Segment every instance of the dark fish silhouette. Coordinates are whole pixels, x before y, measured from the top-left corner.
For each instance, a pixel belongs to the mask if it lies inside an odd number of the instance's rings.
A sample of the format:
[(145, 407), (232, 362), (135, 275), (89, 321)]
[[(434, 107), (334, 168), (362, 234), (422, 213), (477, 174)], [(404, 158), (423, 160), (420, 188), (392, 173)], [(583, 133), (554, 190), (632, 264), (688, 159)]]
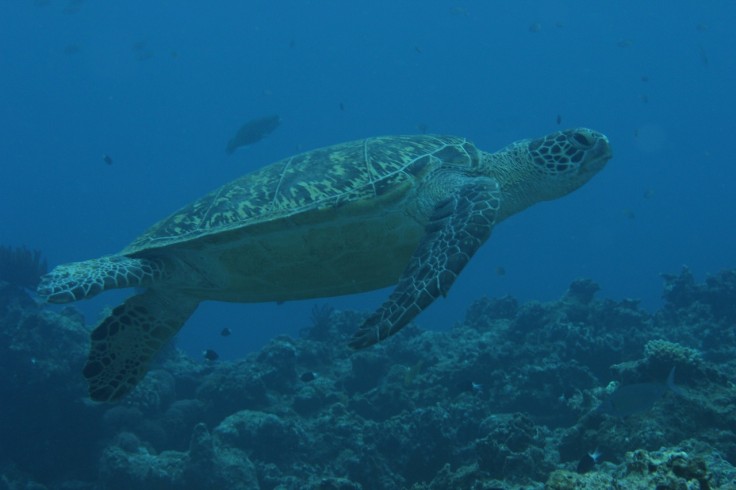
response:
[(242, 126), (235, 135), (228, 143), (226, 149), (227, 154), (231, 155), (237, 148), (255, 143), (259, 141), (272, 132), (279, 126), (281, 121), (279, 115), (274, 115), (256, 119), (249, 121)]
[(228, 328), (226, 327), (222, 329), (220, 333), (221, 336), (226, 337), (231, 335), (231, 330)]
[(596, 447), (595, 451), (586, 453), (579, 461), (576, 469), (578, 473), (584, 474), (592, 470), (600, 460), (602, 454), (601, 454)]
[(208, 361), (213, 362), (219, 359), (219, 354), (213, 350), (209, 349), (205, 349), (202, 353), (204, 359)]
[(105, 154), (103, 154), (102, 158), (104, 162), (108, 165), (112, 165), (113, 164), (113, 160), (112, 159), (109, 155)]

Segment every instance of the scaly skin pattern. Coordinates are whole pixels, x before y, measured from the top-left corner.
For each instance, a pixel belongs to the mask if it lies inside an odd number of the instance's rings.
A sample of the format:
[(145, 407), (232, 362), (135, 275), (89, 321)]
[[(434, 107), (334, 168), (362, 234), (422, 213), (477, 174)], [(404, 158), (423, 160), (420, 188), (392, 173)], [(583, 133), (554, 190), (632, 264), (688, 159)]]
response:
[(605, 135), (582, 127), (516, 142), (493, 154), (481, 151), (463, 137), (424, 135), (369, 138), (310, 151), (280, 161), (232, 181), (153, 226), (118, 255), (59, 266), (43, 278), (37, 293), (51, 303), (64, 303), (89, 298), (107, 289), (130, 287), (148, 288), (115, 308), (92, 332), (90, 353), (84, 371), (93, 401), (116, 401), (125, 395), (143, 378), (154, 355), (180, 329), (202, 300), (238, 301), (280, 301), (355, 293), (396, 284), (395, 290), (378, 310), (358, 329), (350, 345), (362, 349), (397, 333), (439, 297), (445, 294), (500, 221), (538, 202), (557, 198), (576, 190), (604, 167), (612, 153)]
[(92, 332), (90, 349), (87, 362), (83, 370), (83, 374), (87, 380), (90, 397), (96, 401), (109, 402), (118, 400), (132, 389), (144, 376), (152, 359), (164, 344), (176, 334), (196, 308), (200, 301), (190, 296), (168, 291), (150, 289), (143, 293), (133, 296), (117, 307)]
[(159, 260), (140, 259), (114, 255), (85, 261), (66, 264), (55, 267), (51, 272), (43, 277), (37, 289), (39, 296), (51, 303), (68, 303), (90, 298), (108, 289), (132, 287), (143, 287), (154, 283), (164, 278), (164, 262)]
[(320, 209), (336, 208), (352, 202), (369, 202), (407, 184), (422, 180), (428, 169), (441, 165), (470, 170), (479, 165), (480, 151), (464, 138), (452, 136), (411, 135), (368, 138), (317, 149), (276, 162), (232, 181), (180, 210), (153, 226), (122, 251), (126, 254), (162, 247), (276, 220)]
[(450, 286), (473, 255), (488, 238), (494, 226), (504, 219), (538, 202), (564, 196), (584, 184), (603, 167), (612, 154), (606, 136), (591, 130), (581, 128), (576, 130), (560, 131), (538, 139), (519, 141), (496, 153), (484, 155), (481, 175), (467, 178), (465, 182), (458, 185), (455, 179), (448, 179), (444, 187), (450, 190), (450, 199), (438, 203), (426, 228), (424, 236), (399, 279), (397, 286), (386, 302), (359, 327), (349, 345), (356, 349), (365, 348), (394, 334), (404, 327), (437, 298), (446, 295)]
[(357, 349), (369, 346), (393, 335), (440, 296), (445, 296), (465, 265), (490, 235), (500, 204), (500, 190), (498, 182), (489, 178), (468, 178), (449, 199), (438, 205), (426, 228), (426, 233), (395, 290), (383, 306), (370, 316), (353, 336), (349, 346)]

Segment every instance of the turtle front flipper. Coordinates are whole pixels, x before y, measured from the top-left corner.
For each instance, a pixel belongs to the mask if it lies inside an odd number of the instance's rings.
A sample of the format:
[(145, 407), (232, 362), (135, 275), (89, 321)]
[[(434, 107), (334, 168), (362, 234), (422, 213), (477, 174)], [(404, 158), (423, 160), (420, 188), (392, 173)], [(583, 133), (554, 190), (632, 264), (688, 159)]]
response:
[(196, 309), (200, 299), (181, 294), (149, 289), (148, 291), (130, 298), (120, 305), (94, 329), (91, 335), (91, 344), (87, 362), (82, 372), (88, 383), (91, 400), (109, 402), (116, 401), (133, 389), (138, 382), (144, 377), (153, 358), (165, 343), (174, 336)]
[(425, 231), (425, 235), (415, 251), (407, 267), (402, 274), (396, 288), (385, 303), (362, 324), (349, 343), (350, 347), (357, 349), (372, 345), (396, 333), (441, 295), (445, 296), (458, 275), (473, 255), (489, 237), (500, 206), (500, 190), (498, 182), (493, 178), (469, 178), (453, 195), (436, 206)]
[(164, 264), (162, 260), (134, 258), (122, 256), (108, 256), (86, 261), (66, 264), (55, 267), (51, 272), (42, 277), (36, 293), (50, 303), (67, 303), (89, 298), (109, 289), (132, 287), (145, 287), (164, 276)]

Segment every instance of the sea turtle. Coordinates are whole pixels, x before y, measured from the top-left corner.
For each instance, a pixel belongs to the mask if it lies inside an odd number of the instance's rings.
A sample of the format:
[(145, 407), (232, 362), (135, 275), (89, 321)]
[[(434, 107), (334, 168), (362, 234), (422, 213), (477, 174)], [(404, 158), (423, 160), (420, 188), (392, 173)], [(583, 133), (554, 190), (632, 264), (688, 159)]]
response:
[(146, 289), (118, 306), (92, 331), (89, 357), (83, 370), (92, 400), (115, 401), (127, 393), (142, 379), (154, 354), (178, 331), (203, 300), (239, 302), (282, 301), (357, 293), (397, 284), (387, 301), (360, 326), (349, 345), (354, 348), (365, 348), (397, 332), (437, 298), (446, 295), (456, 277), (487, 238), (495, 224), (537, 202), (560, 197), (576, 189), (601, 170), (612, 154), (606, 136), (586, 128), (559, 131), (537, 139), (518, 141), (495, 153), (481, 151), (464, 137), (423, 135), (375, 137), (314, 150), (276, 162), (232, 181), (154, 225), (118, 254), (56, 267), (43, 278), (37, 293), (51, 303), (65, 303), (89, 298), (108, 289), (133, 287)]

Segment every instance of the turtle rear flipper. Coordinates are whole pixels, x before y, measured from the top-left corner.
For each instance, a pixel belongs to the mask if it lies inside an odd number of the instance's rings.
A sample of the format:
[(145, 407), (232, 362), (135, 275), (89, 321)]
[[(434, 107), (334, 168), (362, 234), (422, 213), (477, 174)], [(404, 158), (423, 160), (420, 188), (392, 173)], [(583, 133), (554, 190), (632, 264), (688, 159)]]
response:
[(37, 290), (37, 294), (50, 303), (67, 303), (89, 298), (109, 289), (132, 287), (144, 287), (163, 277), (164, 271), (164, 263), (160, 260), (135, 258), (113, 255), (85, 261), (66, 264), (55, 267), (51, 272), (42, 277)]
[(151, 361), (164, 344), (176, 334), (197, 307), (199, 299), (183, 294), (157, 290), (149, 290), (143, 293), (130, 298), (116, 308), (92, 331), (90, 351), (82, 374), (87, 379), (91, 400), (108, 402), (116, 401), (131, 390), (145, 375)]
[(362, 324), (349, 343), (350, 347), (358, 349), (370, 346), (396, 333), (441, 295), (445, 296), (459, 274), (473, 255), (490, 236), (500, 205), (501, 195), (498, 182), (491, 178), (476, 178), (458, 187), (451, 197), (436, 206), (425, 231), (425, 235), (400, 278), (396, 288), (385, 303)]

